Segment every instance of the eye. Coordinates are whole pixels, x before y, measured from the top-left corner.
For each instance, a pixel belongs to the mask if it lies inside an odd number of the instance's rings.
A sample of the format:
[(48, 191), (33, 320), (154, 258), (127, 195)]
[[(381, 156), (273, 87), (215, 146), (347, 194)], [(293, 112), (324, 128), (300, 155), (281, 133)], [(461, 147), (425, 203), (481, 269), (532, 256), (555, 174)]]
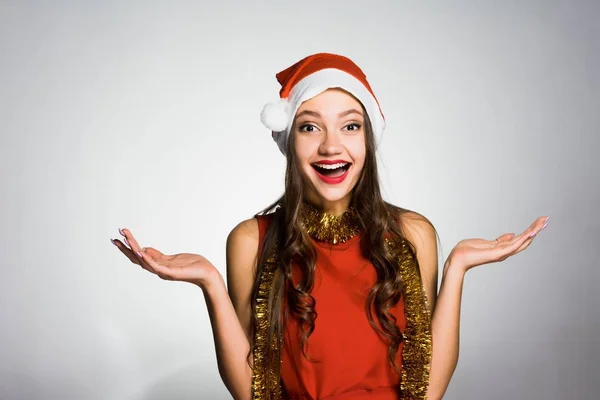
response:
[(345, 126), (345, 128), (346, 130), (353, 131), (359, 130), (361, 127), (361, 125), (357, 123), (352, 123)]
[(317, 127), (311, 124), (303, 124), (299, 126), (299, 130), (302, 132), (315, 132), (317, 131)]

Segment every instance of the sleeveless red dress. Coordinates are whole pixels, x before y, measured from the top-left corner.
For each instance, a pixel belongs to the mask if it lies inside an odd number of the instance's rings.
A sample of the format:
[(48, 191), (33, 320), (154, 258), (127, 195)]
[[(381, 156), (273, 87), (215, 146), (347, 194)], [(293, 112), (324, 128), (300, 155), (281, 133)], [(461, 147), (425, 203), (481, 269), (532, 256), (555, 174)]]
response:
[[(314, 330), (308, 340), (307, 354), (313, 362), (306, 359), (302, 353), (298, 322), (290, 317), (285, 326), (282, 349), (281, 377), (283, 387), (289, 399), (368, 400), (399, 400), (400, 378), (390, 365), (388, 355), (388, 343), (370, 326), (365, 309), (367, 294), (377, 280), (374, 265), (363, 257), (360, 247), (361, 233), (342, 243), (334, 244), (313, 240), (317, 253), (315, 283), (311, 294), (314, 298), (317, 315)], [(403, 298), (390, 312), (396, 317), (399, 330), (404, 333), (406, 326)], [(271, 215), (257, 216), (259, 228), (259, 249), (262, 249), (262, 242), (271, 219)], [(293, 282), (298, 283), (302, 272), (293, 265)], [(401, 343), (396, 358), (397, 365), (401, 367), (403, 343)]]

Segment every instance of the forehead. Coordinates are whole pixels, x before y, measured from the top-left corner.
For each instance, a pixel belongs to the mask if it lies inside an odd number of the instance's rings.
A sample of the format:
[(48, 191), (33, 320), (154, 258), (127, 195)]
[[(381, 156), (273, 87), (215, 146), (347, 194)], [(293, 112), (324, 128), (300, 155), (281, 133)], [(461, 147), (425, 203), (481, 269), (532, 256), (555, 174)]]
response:
[(349, 109), (356, 109), (360, 111), (362, 110), (362, 104), (353, 96), (345, 90), (336, 88), (328, 89), (314, 97), (302, 103), (296, 113), (306, 110), (321, 112), (321, 111), (325, 114), (332, 112), (336, 112), (345, 111)]

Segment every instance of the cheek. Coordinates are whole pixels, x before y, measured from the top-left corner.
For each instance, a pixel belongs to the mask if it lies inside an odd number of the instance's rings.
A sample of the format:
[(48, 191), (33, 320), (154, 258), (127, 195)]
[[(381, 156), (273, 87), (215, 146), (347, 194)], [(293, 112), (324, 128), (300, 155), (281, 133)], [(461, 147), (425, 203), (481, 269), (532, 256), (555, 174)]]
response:
[(355, 165), (360, 169), (364, 166), (366, 155), (366, 149), (364, 139), (361, 139), (349, 142), (346, 148), (350, 156), (353, 160)]
[(308, 160), (310, 159), (310, 151), (309, 146), (307, 146), (308, 143), (298, 140), (295, 144), (295, 160), (296, 168), (302, 179), (306, 184), (306, 179), (308, 179), (309, 172), (308, 168), (312, 168), (309, 164)]
[(358, 181), (358, 180), (362, 174), (364, 169), (365, 162), (364, 158), (359, 159), (361, 160), (355, 160), (354, 169), (354, 178), (352, 178), (356, 181)]
[(302, 137), (297, 139), (295, 143), (295, 149), (296, 157), (301, 166), (302, 165), (307, 164), (309, 160), (318, 150), (318, 143), (317, 143), (309, 138)]

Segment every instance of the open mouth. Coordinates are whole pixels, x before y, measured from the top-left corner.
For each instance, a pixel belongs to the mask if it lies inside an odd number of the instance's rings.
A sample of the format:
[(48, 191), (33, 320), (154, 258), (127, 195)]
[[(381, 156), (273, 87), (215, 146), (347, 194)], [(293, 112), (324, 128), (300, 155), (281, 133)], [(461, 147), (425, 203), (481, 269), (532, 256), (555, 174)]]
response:
[(326, 164), (314, 163), (310, 165), (321, 175), (328, 178), (337, 178), (343, 176), (352, 164), (349, 162), (342, 162), (334, 164)]

